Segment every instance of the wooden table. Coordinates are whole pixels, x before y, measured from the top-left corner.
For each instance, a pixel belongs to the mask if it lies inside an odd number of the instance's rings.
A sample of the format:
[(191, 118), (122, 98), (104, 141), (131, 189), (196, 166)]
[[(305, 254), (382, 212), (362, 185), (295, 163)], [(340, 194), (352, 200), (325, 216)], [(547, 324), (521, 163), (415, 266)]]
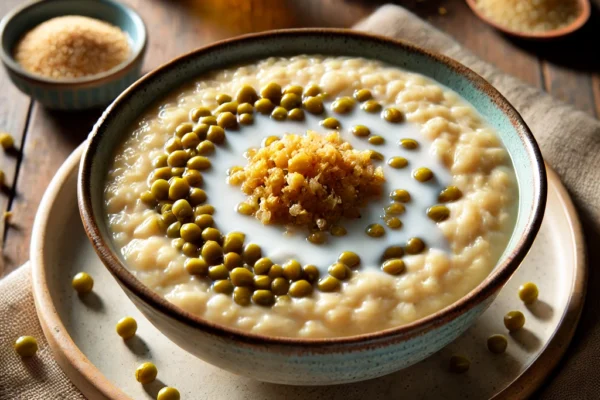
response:
[[(452, 35), (482, 58), (510, 73), (595, 116), (600, 116), (600, 57), (597, 52), (600, 38), (600, 0), (592, 0), (596, 5), (591, 21), (583, 30), (569, 38), (549, 43), (532, 43), (515, 41), (500, 34), (477, 19), (462, 0), (419, 0), (398, 2), (439, 28)], [(64, 160), (85, 138), (101, 111), (70, 113), (48, 111), (17, 90), (2, 70), (0, 74), (0, 129), (10, 133), (15, 137), (18, 153), (10, 155), (0, 152), (0, 167), (6, 174), (6, 189), (0, 197), (0, 209), (14, 212), (13, 224), (0, 223), (3, 239), (4, 272), (0, 265), (0, 276), (15, 269), (29, 258), (29, 241), (35, 214), (44, 191), (56, 171)], [(150, 43), (145, 62), (145, 71), (149, 70), (182, 53), (217, 40), (245, 33), (288, 27), (323, 26), (349, 27), (383, 3), (378, 1), (338, 0), (122, 0), (137, 9), (142, 15), (150, 30)], [(10, 9), (23, 3), (23, 0), (1, 0), (0, 5), (0, 16), (5, 15)]]

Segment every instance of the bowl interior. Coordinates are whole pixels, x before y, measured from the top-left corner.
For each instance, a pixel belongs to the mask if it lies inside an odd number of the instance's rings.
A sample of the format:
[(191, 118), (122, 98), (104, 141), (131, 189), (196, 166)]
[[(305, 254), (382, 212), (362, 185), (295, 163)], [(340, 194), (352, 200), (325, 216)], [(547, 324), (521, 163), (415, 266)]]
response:
[[(120, 68), (129, 61), (135, 58), (143, 49), (146, 38), (146, 32), (143, 21), (133, 10), (119, 3), (108, 0), (45, 0), (32, 3), (5, 16), (0, 26), (1, 38), (1, 54), (4, 62), (9, 64), (11, 68), (29, 76), (33, 76), (19, 66), (12, 56), (14, 47), (18, 41), (25, 33), (41, 23), (55, 17), (71, 15), (85, 16), (105, 21), (118, 27), (128, 34), (131, 41), (132, 53), (129, 59), (122, 64), (101, 74), (88, 77), (69, 80), (61, 80), (61, 82), (79, 82), (97, 78), (103, 75), (107, 75)], [(55, 82), (55, 80), (48, 79), (35, 75), (36, 79)]]
[[(507, 266), (514, 257), (520, 261), (531, 243), (539, 226), (545, 204), (546, 186), (544, 166), (538, 148), (529, 131), (518, 114), (497, 91), (468, 69), (452, 61), (445, 61), (413, 46), (358, 33), (336, 30), (292, 30), (251, 36), (225, 42), (196, 51), (180, 58), (147, 75), (127, 90), (110, 106), (93, 131), (89, 146), (82, 161), (82, 174), (80, 180), (80, 206), (82, 196), (91, 206), (91, 217), (95, 222), (103, 240), (114, 254), (120, 254), (113, 247), (108, 233), (103, 202), (104, 184), (108, 166), (116, 148), (133, 122), (153, 103), (181, 85), (208, 71), (271, 56), (306, 54), (344, 55), (377, 59), (396, 66), (428, 76), (457, 92), (475, 107), (478, 111), (497, 131), (508, 151), (514, 165), (519, 187), (518, 214), (512, 237), (494, 272), (480, 286), (484, 285), (497, 274), (503, 274), (504, 282), (517, 266), (513, 263), (507, 268), (497, 268), (502, 265)], [(98, 242), (101, 252), (107, 253)]]

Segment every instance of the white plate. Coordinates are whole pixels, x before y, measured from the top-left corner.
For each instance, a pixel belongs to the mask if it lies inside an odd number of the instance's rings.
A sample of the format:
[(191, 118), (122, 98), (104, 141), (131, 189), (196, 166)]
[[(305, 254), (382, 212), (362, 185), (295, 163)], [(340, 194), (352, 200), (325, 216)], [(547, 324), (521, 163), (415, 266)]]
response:
[[(582, 235), (576, 214), (566, 191), (555, 174), (550, 169), (547, 210), (540, 232), (528, 256), (492, 305), (468, 331), (456, 341), (426, 360), (389, 376), (354, 384), (326, 387), (294, 387), (262, 383), (231, 374), (203, 362), (173, 344), (150, 324), (127, 298), (114, 279), (96, 256), (82, 228), (77, 207), (76, 180), (81, 151), (81, 147), (74, 152), (57, 173), (45, 195), (37, 215), (32, 242), (33, 287), (38, 315), (47, 338), (60, 365), (87, 397), (94, 399), (153, 399), (163, 384), (179, 388), (183, 399), (344, 399), (408, 398), (413, 399), (522, 398), (535, 390), (559, 360), (571, 339), (583, 305), (586, 271)], [(490, 334), (507, 332), (503, 325), (503, 314), (513, 309), (523, 311), (527, 321), (523, 330), (508, 337), (509, 345), (506, 354), (494, 355), (486, 349), (486, 339)], [(72, 275), (85, 270), (95, 278), (94, 293), (79, 299), (70, 286)], [(134, 379), (135, 368), (143, 361), (153, 361), (159, 369), (158, 381), (145, 387)], [(115, 323), (126, 314), (138, 320), (138, 337), (124, 342), (115, 332)], [(540, 301), (528, 308), (516, 297), (519, 285), (528, 281), (536, 282), (540, 290)], [(443, 367), (452, 354), (464, 354), (472, 360), (471, 370), (458, 376), (445, 371)]]

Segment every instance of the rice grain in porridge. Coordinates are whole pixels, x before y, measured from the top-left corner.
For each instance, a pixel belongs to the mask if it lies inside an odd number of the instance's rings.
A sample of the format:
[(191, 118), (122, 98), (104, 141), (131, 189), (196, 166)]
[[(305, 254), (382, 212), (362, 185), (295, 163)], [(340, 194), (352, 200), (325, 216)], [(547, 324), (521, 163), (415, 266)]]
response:
[[(142, 282), (181, 308), (216, 323), (258, 334), (309, 338), (347, 336), (397, 327), (433, 313), (456, 301), (478, 285), (492, 270), (509, 240), (516, 216), (517, 188), (510, 158), (497, 135), (475, 110), (455, 93), (426, 77), (375, 61), (359, 58), (312, 56), (298, 56), (289, 58), (271, 58), (211, 73), (174, 92), (147, 111), (133, 127), (116, 153), (108, 174), (105, 192), (105, 204), (113, 240), (128, 267)], [(350, 250), (358, 254), (362, 261), (339, 291), (329, 292), (314, 290), (312, 295), (300, 298), (281, 297), (270, 307), (237, 304), (230, 294), (214, 292), (208, 279), (189, 274), (184, 267), (186, 257), (159, 228), (157, 211), (140, 200), (140, 195), (150, 187), (154, 159), (164, 153), (164, 145), (179, 125), (190, 121), (190, 110), (201, 106), (213, 110), (218, 107), (217, 96), (223, 93), (233, 95), (244, 85), (250, 85), (258, 90), (271, 82), (281, 85), (320, 86), (332, 100), (342, 96), (352, 96), (356, 89), (369, 89), (374, 101), (341, 116), (331, 111), (331, 101), (326, 101), (324, 115), (306, 114), (304, 121), (293, 120), (277, 121), (255, 112), (253, 124), (226, 131), (226, 142), (215, 146), (210, 168), (203, 172), (207, 202), (215, 206), (214, 223), (224, 234), (238, 230), (246, 235), (246, 243), (256, 243), (274, 263), (281, 264), (290, 259), (316, 266), (323, 278), (340, 253)], [(247, 199), (239, 187), (227, 183), (227, 169), (247, 164), (244, 154), (248, 149), (260, 147), (265, 138), (289, 133), (303, 135), (309, 130), (325, 135), (332, 132), (318, 123), (328, 117), (336, 117), (340, 122), (339, 136), (357, 150), (376, 150), (382, 159), (372, 161), (382, 167), (385, 179), (383, 195), (368, 201), (361, 210), (361, 218), (342, 220), (339, 228), (346, 236), (329, 235), (325, 244), (317, 245), (306, 241), (306, 231), (299, 228), (263, 224), (255, 218), (237, 213), (236, 206)], [(402, 246), (415, 237), (422, 238), (427, 247), (420, 253), (403, 255), (404, 269), (396, 276), (381, 271), (382, 256), (387, 248)], [(463, 193), (458, 200), (446, 204), (449, 214), (437, 223), (427, 216), (427, 208), (438, 203), (440, 192), (450, 185), (457, 191), (443, 194)], [(394, 106), (402, 113), (403, 122), (388, 122), (375, 111), (375, 100), (385, 108)], [(402, 189), (410, 195), (410, 201), (391, 208), (389, 193), (402, 197)], [(431, 179), (421, 183), (412, 177), (413, 171), (424, 167), (431, 171)], [(366, 236), (365, 229), (371, 224), (380, 224), (385, 229), (380, 237)], [(351, 130), (359, 124), (368, 127), (371, 135), (354, 135)], [(380, 137), (374, 145), (369, 138)], [(389, 160), (402, 157), (406, 162)]]

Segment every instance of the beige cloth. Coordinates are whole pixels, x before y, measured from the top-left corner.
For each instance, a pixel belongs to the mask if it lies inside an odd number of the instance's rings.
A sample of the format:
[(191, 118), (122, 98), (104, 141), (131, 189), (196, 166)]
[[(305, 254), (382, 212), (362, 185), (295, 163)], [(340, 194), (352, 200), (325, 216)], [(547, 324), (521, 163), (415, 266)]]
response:
[[(552, 98), (546, 94), (496, 70), (476, 57), (449, 37), (400, 7), (384, 6), (367, 19), (358, 25), (359, 29), (403, 39), (445, 54), (472, 68), (498, 88), (521, 113), (539, 142), (545, 158), (561, 176), (580, 211), (588, 240), (590, 272), (589, 294), (580, 326), (566, 358), (557, 372), (540, 392), (539, 397), (547, 399), (600, 399), (600, 325), (598, 313), (600, 300), (600, 279), (594, 268), (600, 256), (597, 251), (600, 222), (600, 122), (579, 111)], [(36, 318), (30, 287), (30, 267), (23, 267), (0, 282), (0, 399), (44, 399), (53, 398), (78, 399), (82, 397), (67, 379), (53, 360)], [(42, 349), (35, 359), (24, 361), (15, 356), (11, 346), (16, 337), (25, 333), (36, 336)]]
[[(0, 400), (17, 400), (84, 399), (84, 397), (66, 376), (54, 360), (50, 349), (45, 339), (36, 314), (31, 287), (31, 267), (26, 264), (0, 281)], [(23, 359), (17, 355), (13, 348), (14, 341), (21, 335), (29, 335), (37, 338), (39, 349), (35, 357)]]

